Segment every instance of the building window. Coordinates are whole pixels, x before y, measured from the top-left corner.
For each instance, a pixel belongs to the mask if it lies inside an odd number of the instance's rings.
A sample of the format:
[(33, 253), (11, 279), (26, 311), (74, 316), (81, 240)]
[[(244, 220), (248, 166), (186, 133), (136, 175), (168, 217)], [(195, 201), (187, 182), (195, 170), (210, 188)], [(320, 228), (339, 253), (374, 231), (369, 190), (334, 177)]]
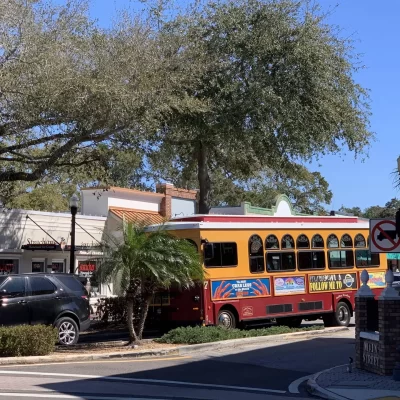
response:
[(224, 243), (207, 243), (204, 247), (204, 263), (206, 267), (236, 267), (238, 258), (237, 251), (237, 244), (234, 242), (228, 242)]
[(30, 277), (29, 279), (31, 291), (31, 295), (33, 296), (46, 295), (54, 293), (56, 289), (55, 287), (47, 278), (43, 277), (39, 277), (35, 276), (37, 277)]
[(32, 259), (32, 272), (35, 273), (45, 272), (45, 260), (43, 259)]
[(354, 255), (353, 250), (336, 250), (334, 251), (330, 251), (328, 252), (329, 256), (329, 268), (332, 269), (349, 268), (353, 268), (354, 266)]
[(344, 234), (341, 239), (340, 247), (341, 246), (343, 248), (352, 248), (353, 246), (353, 242), (351, 236), (348, 234)]
[(282, 243), (281, 248), (284, 249), (294, 249), (295, 245), (294, 240), (292, 236), (288, 234), (287, 234), (282, 237)]
[(265, 246), (266, 250), (271, 249), (279, 249), (279, 242), (278, 238), (274, 235), (268, 235), (265, 241)]
[(355, 247), (367, 247), (365, 237), (361, 234), (357, 234), (355, 237)]
[(268, 272), (283, 271), (293, 271), (296, 269), (295, 254), (294, 252), (269, 252), (266, 254), (267, 264), (267, 268)]
[(0, 275), (17, 274), (18, 274), (19, 266), (19, 260), (17, 259), (0, 259)]
[(64, 267), (65, 263), (64, 260), (59, 259), (57, 260), (52, 260), (52, 261), (51, 265), (48, 265), (47, 269), (52, 273), (63, 273), (64, 271)]
[(337, 236), (333, 234), (332, 234), (328, 236), (327, 243), (327, 247), (330, 248), (339, 248), (339, 242)]
[(312, 241), (312, 248), (324, 248), (324, 240), (321, 235), (317, 234), (313, 236)]
[(321, 270), (325, 269), (325, 251), (310, 251), (306, 252), (302, 251), (303, 252), (298, 252), (298, 267), (299, 271), (310, 270)]
[(251, 273), (261, 273), (265, 271), (264, 256), (263, 243), (261, 237), (257, 235), (252, 235), (249, 240), (249, 264)]
[(380, 265), (380, 258), (379, 254), (371, 254), (370, 250), (366, 249), (367, 250), (356, 250), (356, 266), (359, 267), (376, 267)]
[(304, 234), (302, 234), (298, 236), (297, 240), (296, 245), (298, 249), (302, 248), (302, 249), (306, 248), (310, 248), (310, 243), (308, 237)]

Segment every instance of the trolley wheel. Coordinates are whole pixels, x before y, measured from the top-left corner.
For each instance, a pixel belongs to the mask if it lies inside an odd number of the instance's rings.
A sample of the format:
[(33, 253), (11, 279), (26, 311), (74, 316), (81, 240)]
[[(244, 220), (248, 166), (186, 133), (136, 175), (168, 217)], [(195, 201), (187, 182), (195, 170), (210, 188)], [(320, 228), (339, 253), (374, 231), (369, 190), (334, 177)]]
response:
[(232, 329), (236, 328), (237, 324), (237, 321), (236, 317), (233, 312), (227, 309), (221, 309), (218, 314), (217, 325), (223, 327), (227, 329)]
[(336, 326), (345, 326), (345, 327), (349, 326), (351, 318), (351, 311), (347, 303), (341, 301), (337, 304), (335, 312), (331, 314), (325, 315), (323, 318), (325, 326), (329, 327)]

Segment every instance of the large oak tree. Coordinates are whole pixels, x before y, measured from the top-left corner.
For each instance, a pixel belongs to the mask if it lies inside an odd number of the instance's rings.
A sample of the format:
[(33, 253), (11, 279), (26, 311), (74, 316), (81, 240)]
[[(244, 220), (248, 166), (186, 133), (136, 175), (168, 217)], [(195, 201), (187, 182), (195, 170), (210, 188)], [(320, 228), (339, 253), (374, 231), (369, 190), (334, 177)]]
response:
[(186, 43), (185, 48), (198, 54), (197, 58), (204, 66), (196, 83), (187, 90), (188, 95), (204, 106), (195, 110), (177, 110), (158, 132), (150, 150), (154, 169), (164, 169), (166, 164), (182, 175), (196, 173), (199, 191), (199, 212), (208, 213), (212, 199), (213, 187), (219, 182), (213, 178), (221, 174), (232, 181), (252, 179), (267, 171), (275, 171), (277, 175), (292, 176), (300, 161), (309, 160), (322, 154), (339, 152), (345, 147), (357, 155), (369, 144), (373, 136), (369, 129), (369, 101), (367, 91), (354, 81), (354, 74), (360, 66), (358, 57), (349, 40), (341, 38), (337, 30), (326, 23), (324, 15), (308, 1), (276, 0), (229, 0), (209, 3), (164, 25), (162, 31), (164, 36), (178, 37)]

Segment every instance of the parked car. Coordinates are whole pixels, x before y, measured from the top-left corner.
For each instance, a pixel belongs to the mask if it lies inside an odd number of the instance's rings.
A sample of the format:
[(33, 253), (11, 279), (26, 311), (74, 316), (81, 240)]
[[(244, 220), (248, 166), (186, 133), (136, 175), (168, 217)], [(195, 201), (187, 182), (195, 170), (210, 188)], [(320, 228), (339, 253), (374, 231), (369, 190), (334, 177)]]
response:
[(57, 273), (33, 273), (31, 274), (8, 275), (0, 276), (0, 325), (7, 326), (30, 324), (42, 324), (55, 326), (59, 333), (59, 343), (63, 345), (72, 345), (78, 343), (79, 333), (88, 329), (90, 325), (90, 310), (88, 294), (85, 288), (74, 275)]

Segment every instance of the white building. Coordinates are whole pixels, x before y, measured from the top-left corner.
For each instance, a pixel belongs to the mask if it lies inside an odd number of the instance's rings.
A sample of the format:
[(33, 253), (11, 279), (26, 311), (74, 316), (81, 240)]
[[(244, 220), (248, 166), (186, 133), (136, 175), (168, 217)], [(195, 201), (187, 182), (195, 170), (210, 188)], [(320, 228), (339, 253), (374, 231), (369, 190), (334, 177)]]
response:
[[(123, 219), (130, 221), (144, 221), (150, 223), (158, 223), (175, 216), (193, 215), (196, 211), (196, 191), (182, 189), (178, 189), (169, 184), (157, 185), (157, 192), (145, 192), (137, 190), (112, 187), (107, 189), (91, 188), (82, 190), (80, 212), (76, 217), (75, 234), (75, 271), (82, 277), (91, 276), (97, 267), (99, 259), (102, 255), (101, 245), (108, 234), (116, 234), (119, 230)], [(69, 272), (71, 236), (71, 214), (37, 211), (0, 209), (0, 274), (38, 272)], [(94, 289), (108, 296), (113, 290), (112, 285), (104, 285)], [(91, 282), (96, 286), (97, 282)]]

